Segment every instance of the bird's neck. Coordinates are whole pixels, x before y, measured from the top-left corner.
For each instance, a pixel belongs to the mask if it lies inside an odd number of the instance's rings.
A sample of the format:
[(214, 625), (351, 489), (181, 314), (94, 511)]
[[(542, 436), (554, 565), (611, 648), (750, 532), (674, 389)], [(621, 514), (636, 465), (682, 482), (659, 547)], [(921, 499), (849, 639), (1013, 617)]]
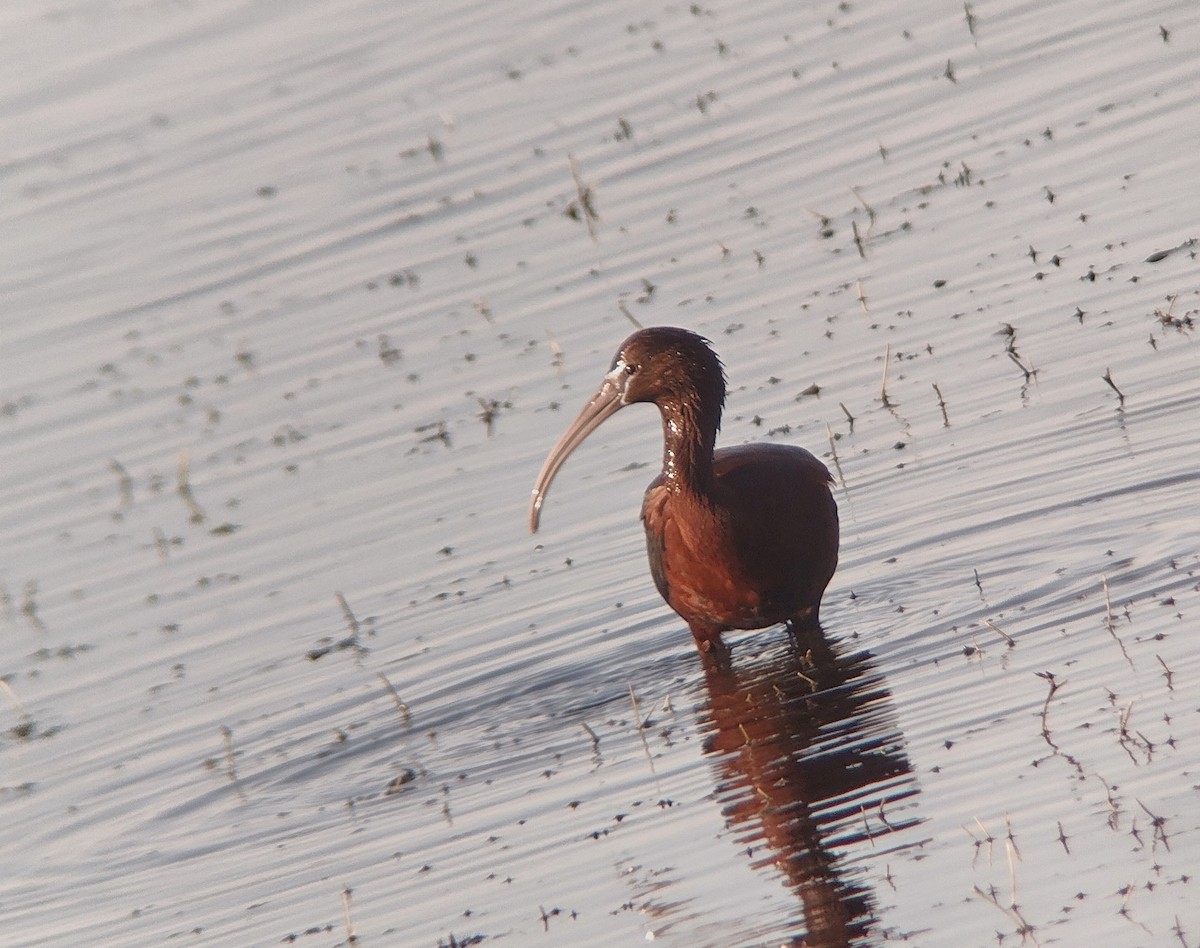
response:
[(663, 423), (664, 447), (662, 475), (668, 489), (675, 493), (686, 492), (704, 498), (710, 493), (713, 482), (713, 454), (719, 418), (686, 402), (659, 403)]

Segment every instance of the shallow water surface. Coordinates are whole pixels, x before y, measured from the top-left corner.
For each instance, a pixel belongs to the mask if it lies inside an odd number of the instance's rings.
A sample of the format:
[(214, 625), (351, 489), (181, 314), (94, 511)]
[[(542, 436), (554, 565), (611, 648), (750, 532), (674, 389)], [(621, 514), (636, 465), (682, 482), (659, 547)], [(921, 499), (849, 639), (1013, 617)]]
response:
[[(1186, 2), (1136, 10), (1123, 3), (578, 4), (138, 3), (6, 4), (0, 86), (5, 212), (0, 218), (0, 588), (6, 648), (0, 666), (0, 919), (11, 944), (630, 944), (1198, 945), (1199, 547), (1197, 541), (1200, 273), (1194, 129), (1200, 14)], [(687, 326), (713, 339), (731, 382), (721, 441), (806, 444), (834, 471), (843, 535), (841, 563), (821, 610), (826, 636), (794, 643), (782, 627), (734, 636), (730, 663), (702, 659), (649, 580), (637, 511), (661, 450), (652, 409), (625, 410), (591, 437), (559, 474), (535, 538), (525, 532), (529, 491), (541, 461), (636, 322)]]

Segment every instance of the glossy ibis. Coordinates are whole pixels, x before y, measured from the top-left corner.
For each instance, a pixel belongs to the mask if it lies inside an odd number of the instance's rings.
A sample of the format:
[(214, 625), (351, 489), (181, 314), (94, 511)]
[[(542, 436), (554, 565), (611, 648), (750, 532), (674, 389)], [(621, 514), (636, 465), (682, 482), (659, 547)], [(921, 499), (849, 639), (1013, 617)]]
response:
[(700, 650), (720, 649), (723, 630), (760, 628), (783, 622), (805, 629), (817, 627), (821, 597), (837, 565), (839, 534), (837, 511), (828, 470), (811, 452), (796, 446), (762, 443), (714, 449), (726, 392), (723, 367), (706, 339), (682, 328), (658, 327), (639, 330), (622, 343), (600, 387), (549, 452), (532, 491), (530, 530), (537, 531), (541, 508), (553, 478), (570, 453), (609, 416), (630, 403), (652, 402), (660, 409), (665, 443), (662, 472), (650, 483), (641, 506), (651, 572), (662, 598), (687, 622)]

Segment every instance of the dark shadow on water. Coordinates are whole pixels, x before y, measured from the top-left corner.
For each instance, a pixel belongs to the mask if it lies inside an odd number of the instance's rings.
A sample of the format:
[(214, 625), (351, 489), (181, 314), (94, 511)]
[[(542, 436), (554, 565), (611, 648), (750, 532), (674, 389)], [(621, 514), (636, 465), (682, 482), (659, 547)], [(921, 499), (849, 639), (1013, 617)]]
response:
[(861, 856), (879, 859), (917, 844), (912, 830), (920, 821), (910, 800), (920, 791), (909, 765), (887, 685), (865, 651), (850, 651), (830, 642), (819, 632), (790, 634), (757, 645), (743, 644), (731, 654), (704, 656), (708, 703), (701, 711), (706, 753), (713, 755), (719, 779), (717, 792), (727, 824), (758, 870), (778, 873), (799, 899), (799, 914), (783, 932), (771, 932), (793, 944), (829, 948), (878, 942), (876, 896), (868, 882)]

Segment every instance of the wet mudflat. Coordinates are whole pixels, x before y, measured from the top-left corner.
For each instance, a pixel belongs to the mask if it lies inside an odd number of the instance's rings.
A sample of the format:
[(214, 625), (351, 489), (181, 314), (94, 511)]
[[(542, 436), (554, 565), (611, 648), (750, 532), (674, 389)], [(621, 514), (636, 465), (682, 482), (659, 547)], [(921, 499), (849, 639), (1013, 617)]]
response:
[[(1189, 5), (1058, 4), (446, 5), (427, 11), (374, 2), (267, 5), (9, 4), (4, 14), (0, 357), (0, 679), (0, 916), (12, 944), (674, 944), (1197, 945), (1200, 545), (1197, 540), (1200, 279), (1194, 126), (1200, 17)], [(606, 423), (561, 471), (535, 539), (525, 532), (529, 490), (543, 455), (594, 385), (633, 320), (702, 331), (725, 360), (731, 386), (720, 444), (770, 440), (807, 445), (836, 473), (843, 559), (824, 602), (825, 640), (793, 643), (780, 628), (736, 636), (729, 666), (702, 660), (650, 583), (636, 513), (661, 449), (656, 415), (632, 408)]]

